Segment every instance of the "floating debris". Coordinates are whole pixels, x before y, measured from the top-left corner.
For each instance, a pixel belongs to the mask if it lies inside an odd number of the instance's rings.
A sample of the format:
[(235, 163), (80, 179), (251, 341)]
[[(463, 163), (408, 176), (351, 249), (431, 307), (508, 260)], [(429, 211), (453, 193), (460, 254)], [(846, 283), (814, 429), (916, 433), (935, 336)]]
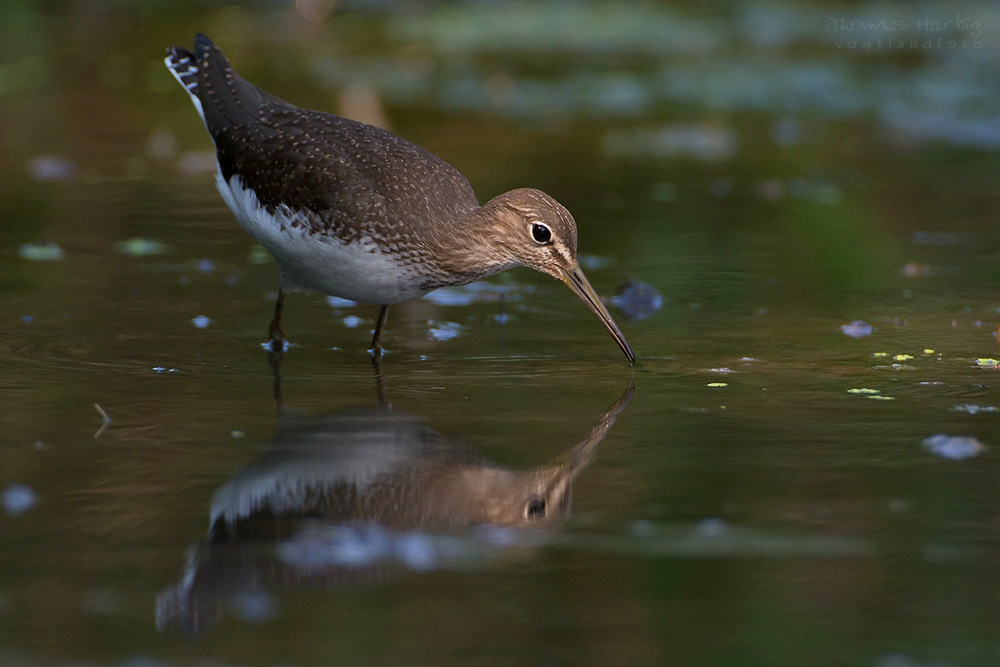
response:
[(358, 302), (334, 296), (327, 296), (326, 301), (328, 305), (334, 308), (348, 308), (356, 306)]
[(881, 358), (888, 357), (890, 353), (884, 352), (874, 352), (872, 356), (877, 358)]
[(457, 337), (461, 334), (462, 328), (458, 323), (450, 322), (436, 322), (432, 320), (428, 321), (429, 329), (428, 333), (431, 338), (438, 341), (446, 341)]
[(18, 252), (19, 256), (23, 259), (30, 261), (54, 261), (61, 260), (65, 257), (65, 253), (59, 245), (52, 241), (44, 241), (39, 243), (27, 243), (20, 246)]
[(992, 358), (978, 358), (975, 362), (977, 366), (991, 368), (996, 368), (1000, 364), (1000, 360)]
[(955, 460), (962, 460), (975, 457), (983, 450), (983, 446), (977, 438), (970, 436), (950, 436), (943, 434), (936, 434), (923, 440), (922, 445), (931, 452), (946, 459)]
[(707, 383), (706, 387), (717, 388), (725, 387), (729, 386), (728, 383), (722, 382), (710, 382), (712, 383)]
[(912, 355), (906, 354), (897, 354), (892, 358), (896, 361), (903, 361), (910, 360), (914, 358)]
[(244, 439), (246, 436), (246, 432), (242, 430), (231, 430), (230, 437), (234, 439)]
[(196, 328), (203, 329), (207, 328), (211, 322), (210, 318), (203, 315), (199, 315), (192, 319), (192, 323)]
[(33, 178), (40, 181), (69, 181), (76, 177), (77, 169), (76, 163), (67, 158), (54, 155), (40, 155), (29, 160), (27, 164), (27, 173)]
[(4, 490), (2, 494), (2, 500), (4, 508), (8, 515), (15, 516), (20, 514), (29, 510), (36, 504), (37, 500), (36, 494), (30, 487), (16, 483), (10, 483)]
[(33, 320), (33, 316), (29, 315), (25, 315), (21, 316), (22, 321), (26, 323), (31, 323)]
[(840, 327), (843, 333), (848, 336), (856, 339), (865, 337), (871, 334), (873, 330), (871, 325), (861, 320), (855, 320)]
[(874, 400), (887, 401), (891, 401), (895, 400), (895, 397), (883, 395), (868, 395), (866, 398)]
[(134, 237), (127, 240), (115, 243), (114, 249), (117, 253), (133, 257), (141, 257), (167, 254), (173, 250), (172, 246), (150, 238)]
[(664, 300), (661, 294), (651, 285), (634, 279), (630, 279), (619, 287), (615, 296), (611, 298), (612, 303), (622, 311), (626, 317), (632, 320), (641, 320), (648, 317), (662, 307)]
[(871, 388), (863, 387), (858, 388), (851, 388), (847, 390), (847, 393), (856, 394), (862, 394), (866, 395), (879, 394), (881, 390)]
[(345, 327), (350, 328), (356, 328), (361, 324), (362, 320), (360, 317), (354, 315), (350, 315), (343, 318), (342, 322)]
[(998, 408), (995, 406), (981, 406), (973, 404), (967, 404), (963, 405), (956, 405), (951, 408), (952, 411), (959, 412), (963, 412), (972, 415), (983, 413), (994, 413), (998, 412)]

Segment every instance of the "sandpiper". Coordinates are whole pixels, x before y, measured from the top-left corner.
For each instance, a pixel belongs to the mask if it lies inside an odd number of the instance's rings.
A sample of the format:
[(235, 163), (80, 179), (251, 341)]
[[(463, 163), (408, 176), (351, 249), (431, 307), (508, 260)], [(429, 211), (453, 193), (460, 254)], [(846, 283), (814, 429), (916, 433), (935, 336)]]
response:
[(382, 354), (381, 338), (389, 305), (416, 298), (442, 286), (463, 285), (517, 266), (528, 266), (563, 281), (596, 314), (631, 363), (636, 360), (627, 341), (580, 268), (577, 258), (577, 227), (571, 214), (552, 197), (536, 189), (522, 188), (503, 193), (481, 206), (467, 180), (455, 169), (431, 153), (383, 129), (327, 113), (298, 108), (239, 78), (222, 52), (204, 35), (198, 34), (193, 51), (183, 47), (169, 48), (164, 62), (189, 95), (214, 142), (218, 159), (217, 188), (243, 228), (272, 253), (280, 269), (279, 291), (269, 332), (271, 350), (284, 351), (281, 315), (286, 292), (304, 288), (380, 307), (371, 348), (376, 357)]

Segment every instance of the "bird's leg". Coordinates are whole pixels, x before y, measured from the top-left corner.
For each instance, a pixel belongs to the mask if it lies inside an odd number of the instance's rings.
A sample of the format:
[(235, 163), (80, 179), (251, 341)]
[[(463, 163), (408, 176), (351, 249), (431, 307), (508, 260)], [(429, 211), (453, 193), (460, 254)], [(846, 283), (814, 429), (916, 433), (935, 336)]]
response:
[(382, 305), (377, 319), (370, 351), (373, 356), (378, 358), (382, 356), (383, 350), (381, 343), (382, 332), (386, 323), (389, 305)]
[(272, 350), (269, 355), (269, 359), (273, 381), (272, 386), (273, 394), (278, 412), (280, 413), (284, 406), (282, 397), (281, 384), (280, 366), (283, 356), (282, 354)]
[(379, 407), (392, 407), (387, 398), (386, 385), (385, 377), (382, 368), (381, 357), (373, 354), (371, 358), (374, 371), (377, 398)]
[(284, 353), (286, 340), (281, 325), (281, 318), (285, 294), (282, 288), (279, 286), (278, 294), (275, 306), (273, 317), (269, 327), (269, 338), (268, 342), (271, 353), (279, 356)]

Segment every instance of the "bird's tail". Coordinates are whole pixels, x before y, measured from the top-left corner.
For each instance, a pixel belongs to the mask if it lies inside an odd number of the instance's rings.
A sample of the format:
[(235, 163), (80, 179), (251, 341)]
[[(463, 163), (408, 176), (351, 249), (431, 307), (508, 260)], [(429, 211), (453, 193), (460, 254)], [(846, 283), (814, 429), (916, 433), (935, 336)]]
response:
[(167, 49), (167, 54), (164, 62), (171, 73), (188, 93), (195, 107), (204, 122), (205, 120), (205, 113), (198, 94), (198, 69), (196, 57), (191, 51), (183, 47), (175, 46)]
[(271, 99), (270, 95), (247, 82), (237, 75), (224, 55), (206, 35), (198, 34), (195, 39), (194, 50), (176, 46), (169, 48), (164, 62), (173, 75), (189, 94), (196, 109), (212, 135), (226, 127), (247, 122), (253, 119), (263, 101)]

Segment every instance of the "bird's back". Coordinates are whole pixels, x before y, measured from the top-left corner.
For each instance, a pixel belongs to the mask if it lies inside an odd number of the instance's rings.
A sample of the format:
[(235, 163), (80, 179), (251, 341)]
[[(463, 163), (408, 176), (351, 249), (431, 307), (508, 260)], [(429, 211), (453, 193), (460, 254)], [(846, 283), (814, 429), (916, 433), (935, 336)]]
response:
[(254, 86), (237, 75), (222, 52), (204, 35), (196, 36), (194, 52), (181, 47), (169, 48), (166, 64), (189, 93), (216, 145), (221, 175), (227, 181), (238, 175), (244, 187), (252, 190), (260, 204), (272, 212), (284, 206), (305, 212), (300, 221), (310, 232), (331, 235), (344, 244), (370, 237), (376, 244), (395, 251), (417, 243), (412, 226), (444, 224), (479, 206), (470, 184), (457, 170), (427, 151), (383, 129), (327, 113), (298, 108)]

